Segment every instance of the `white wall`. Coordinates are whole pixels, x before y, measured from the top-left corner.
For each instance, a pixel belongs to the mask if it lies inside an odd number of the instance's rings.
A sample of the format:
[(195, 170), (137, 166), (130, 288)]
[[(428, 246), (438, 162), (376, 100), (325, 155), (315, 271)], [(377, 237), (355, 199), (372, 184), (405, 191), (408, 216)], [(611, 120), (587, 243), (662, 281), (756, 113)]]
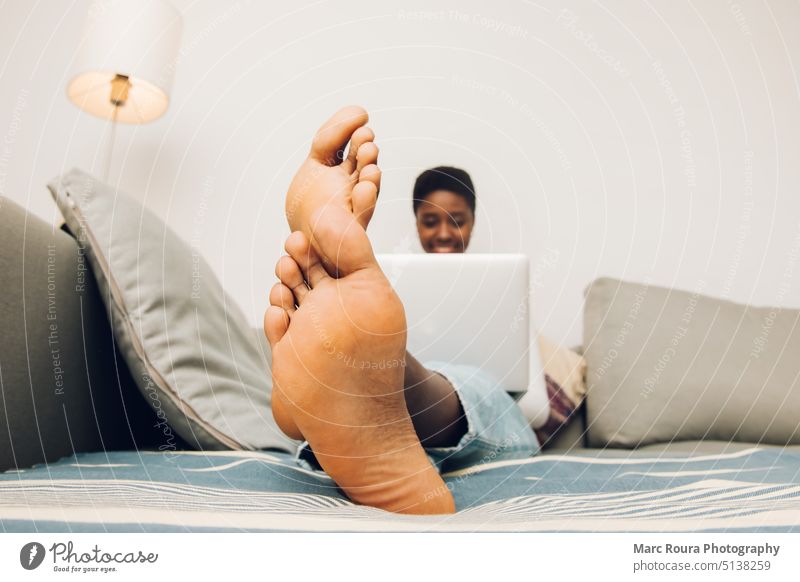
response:
[[(680, 287), (754, 303), (800, 306), (800, 6), (793, 0), (594, 2), (523, 2), (405, 2), (403, 10), (378, 2), (231, 2), (179, 0), (185, 19), (184, 45), (168, 114), (152, 125), (119, 128), (111, 178), (140, 197), (186, 238), (195, 242), (254, 321), (259, 321), (286, 229), (282, 212), (282, 196), (316, 126), (342, 103), (361, 103), (369, 109), (382, 151), (384, 186), (371, 234), (379, 251), (416, 247), (409, 197), (415, 174), (439, 163), (462, 166), (474, 176), (480, 202), (473, 251), (522, 251), (531, 255), (536, 275), (535, 320), (548, 335), (569, 345), (580, 342), (582, 290), (595, 276), (610, 275)], [(45, 186), (47, 180), (72, 165), (102, 174), (105, 124), (77, 110), (65, 97), (67, 75), (89, 3), (9, 1), (0, 8), (0, 191), (51, 221), (57, 218)]]

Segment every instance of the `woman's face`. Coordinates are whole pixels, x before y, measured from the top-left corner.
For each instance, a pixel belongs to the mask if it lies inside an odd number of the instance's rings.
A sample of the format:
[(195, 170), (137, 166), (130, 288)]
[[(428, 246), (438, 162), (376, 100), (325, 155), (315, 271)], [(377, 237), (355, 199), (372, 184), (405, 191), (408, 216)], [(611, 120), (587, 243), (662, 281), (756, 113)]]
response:
[(452, 192), (445, 190), (437, 190), (427, 195), (418, 207), (416, 215), (419, 239), (426, 253), (463, 253), (468, 246), (474, 223), (474, 214), (464, 198)]

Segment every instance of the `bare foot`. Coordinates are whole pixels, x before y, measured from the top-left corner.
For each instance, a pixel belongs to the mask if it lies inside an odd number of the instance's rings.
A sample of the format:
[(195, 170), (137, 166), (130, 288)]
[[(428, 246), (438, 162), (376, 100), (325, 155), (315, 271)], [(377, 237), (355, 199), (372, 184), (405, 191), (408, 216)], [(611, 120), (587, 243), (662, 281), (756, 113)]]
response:
[[(373, 215), (380, 185), (381, 173), (378, 165), (378, 148), (374, 142), (374, 133), (366, 125), (369, 116), (362, 107), (350, 106), (337, 111), (317, 132), (308, 157), (295, 176), (287, 194), (285, 211), (292, 231), (301, 230), (309, 238), (313, 229), (311, 214), (317, 209), (330, 205), (338, 206), (352, 212), (359, 224), (366, 229)], [(407, 353), (405, 374), (406, 402), (419, 437), (426, 446), (450, 446), (456, 444), (466, 431), (466, 424), (460, 404), (452, 386), (446, 379), (426, 369)], [(286, 435), (296, 439), (303, 439), (301, 434), (279, 401), (272, 411)], [(287, 262), (278, 262), (276, 274), (280, 280), (288, 279), (299, 285), (304, 285), (301, 274)], [(272, 291), (271, 304), (285, 307), (287, 311), (294, 311), (294, 299), (277, 285)], [(335, 267), (322, 256), (325, 268), (335, 274)], [(348, 154), (344, 156), (344, 148), (348, 146)], [(286, 269), (285, 276), (280, 273), (280, 269)]]
[[(349, 199), (359, 213), (355, 215), (358, 223), (365, 229), (373, 214), (381, 175), (377, 163), (378, 148), (372, 141), (375, 135), (369, 128), (359, 127), (352, 135), (348, 159), (337, 166), (323, 170), (317, 168), (319, 163), (315, 157), (327, 147), (344, 139), (350, 127), (340, 131), (338, 137), (329, 139), (332, 129), (353, 118), (355, 123), (363, 121), (358, 112), (366, 113), (360, 108), (355, 106), (339, 110), (318, 132), (311, 154), (295, 177), (294, 183), (310, 171), (317, 172), (331, 171), (325, 175), (327, 182), (318, 186), (330, 186), (342, 177), (341, 172), (346, 171), (347, 167), (355, 168), (353, 176), (348, 176), (345, 188), (352, 190)], [(305, 277), (294, 260), (287, 256), (278, 261), (275, 271), (276, 277), (285, 284), (276, 284), (270, 292), (270, 305), (281, 307), (285, 313), (280, 315), (288, 323), (288, 316), (294, 312), (298, 295), (307, 288)], [(320, 194), (309, 195), (310, 190), (301, 195), (298, 188), (292, 187), (287, 195), (287, 201), (294, 196), (296, 207), (309, 216), (294, 226), (310, 229), (310, 206), (314, 201), (324, 207), (329, 205), (340, 206), (349, 211), (347, 197), (327, 196)], [(274, 419), (286, 435), (296, 440), (304, 440), (303, 436), (280, 398), (274, 398), (272, 405)], [(324, 267), (335, 275), (337, 266), (328, 262)], [(348, 182), (354, 177), (356, 181), (354, 186)], [(278, 318), (278, 312), (273, 311), (273, 316)], [(292, 222), (287, 210), (287, 219)]]
[(286, 198), (286, 215), (292, 231), (300, 230), (310, 238), (312, 229), (311, 214), (322, 206), (333, 205), (350, 211), (365, 230), (373, 213), (380, 184), (381, 173), (377, 165), (378, 149), (374, 142), (374, 133), (366, 125), (369, 114), (360, 106), (348, 106), (338, 111), (319, 129), (313, 140), (309, 155), (292, 180)]
[[(310, 215), (315, 245), (301, 232), (294, 232), (285, 243), (290, 256), (281, 258), (276, 269), (283, 281), (270, 292), (271, 305), (265, 316), (265, 330), (273, 352), (273, 403), (276, 420), (289, 436), (307, 439), (322, 467), (353, 501), (395, 512), (423, 514), (451, 513), (455, 510), (452, 496), (423, 450), (407, 411), (403, 387), (406, 337), (406, 324), (403, 306), (377, 264), (365, 231), (350, 212), (336, 205), (326, 205)], [(337, 267), (337, 278), (330, 276), (323, 266), (320, 255)]]

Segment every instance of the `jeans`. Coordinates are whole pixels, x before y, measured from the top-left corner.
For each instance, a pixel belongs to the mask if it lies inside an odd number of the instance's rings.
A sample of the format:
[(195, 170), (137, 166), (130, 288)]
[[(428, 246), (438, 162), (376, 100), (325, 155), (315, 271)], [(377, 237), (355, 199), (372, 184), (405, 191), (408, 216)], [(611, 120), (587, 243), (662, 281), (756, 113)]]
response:
[[(433, 464), (443, 473), (481, 464), (504, 460), (531, 457), (540, 451), (540, 443), (514, 399), (494, 380), (478, 367), (433, 361), (425, 363), (425, 367), (446, 377), (452, 384), (464, 410), (468, 426), (467, 431), (454, 447), (426, 447), (425, 451)], [(299, 464), (312, 470), (321, 470), (308, 444), (304, 442), (297, 451), (296, 459)]]

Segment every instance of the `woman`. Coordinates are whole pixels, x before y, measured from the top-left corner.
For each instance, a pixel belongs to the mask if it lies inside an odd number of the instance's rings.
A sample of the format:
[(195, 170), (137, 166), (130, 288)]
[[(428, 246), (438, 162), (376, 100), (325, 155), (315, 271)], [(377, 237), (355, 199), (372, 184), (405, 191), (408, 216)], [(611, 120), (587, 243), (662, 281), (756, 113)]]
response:
[(419, 175), (415, 183), (413, 195), (413, 209), (415, 214), (419, 238), (424, 250), (429, 253), (463, 253), (468, 246), (475, 220), (475, 193), (472, 181), (468, 173), (458, 168), (442, 166), (424, 171)]
[[(413, 208), (420, 242), (426, 253), (464, 253), (470, 241), (475, 222), (476, 195), (473, 183), (468, 173), (462, 169), (446, 166), (440, 166), (423, 171), (416, 180), (413, 193)], [(551, 374), (545, 373), (545, 381), (550, 408), (548, 417), (542, 425), (543, 418), (527, 418), (537, 427), (534, 431), (540, 443), (546, 442), (565, 424), (577, 407), (582, 397), (582, 386), (581, 369), (585, 365), (578, 355), (556, 346), (541, 336), (539, 342), (542, 358), (546, 368), (554, 368)], [(571, 388), (569, 397), (552, 375), (558, 377), (560, 382)]]

